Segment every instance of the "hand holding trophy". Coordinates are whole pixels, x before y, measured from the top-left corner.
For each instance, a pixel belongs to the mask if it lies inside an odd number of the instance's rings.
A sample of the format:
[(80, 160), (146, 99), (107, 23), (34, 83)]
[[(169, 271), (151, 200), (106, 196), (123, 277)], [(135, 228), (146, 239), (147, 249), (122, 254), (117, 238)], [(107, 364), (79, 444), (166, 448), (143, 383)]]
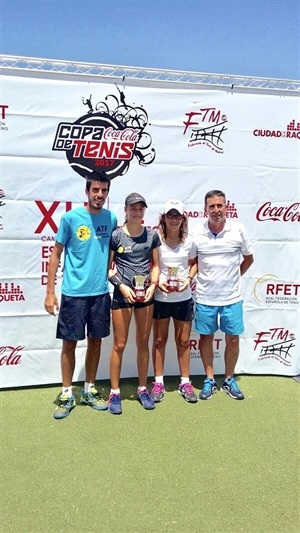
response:
[(178, 277), (178, 272), (179, 268), (177, 267), (168, 267), (168, 272), (167, 287), (169, 292), (178, 292), (179, 288), (179, 285), (180, 281)]
[(142, 275), (134, 275), (132, 279), (132, 285), (134, 289), (135, 294), (135, 298), (137, 302), (144, 302), (145, 298), (145, 294), (146, 276)]

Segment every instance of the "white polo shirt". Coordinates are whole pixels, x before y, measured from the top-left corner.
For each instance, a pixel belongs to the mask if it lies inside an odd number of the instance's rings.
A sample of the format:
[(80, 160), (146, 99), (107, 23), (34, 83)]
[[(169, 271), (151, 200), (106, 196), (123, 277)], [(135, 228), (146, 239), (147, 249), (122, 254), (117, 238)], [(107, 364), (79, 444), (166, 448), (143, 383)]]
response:
[(196, 231), (194, 237), (197, 246), (198, 264), (198, 268), (196, 294), (196, 302), (202, 304), (218, 306), (229, 305), (242, 300), (240, 265), (243, 255), (252, 255), (253, 251), (252, 246), (244, 226), (239, 222), (226, 219), (225, 226), (221, 233), (214, 235), (210, 230), (208, 226), (208, 220), (201, 226), (198, 232)]

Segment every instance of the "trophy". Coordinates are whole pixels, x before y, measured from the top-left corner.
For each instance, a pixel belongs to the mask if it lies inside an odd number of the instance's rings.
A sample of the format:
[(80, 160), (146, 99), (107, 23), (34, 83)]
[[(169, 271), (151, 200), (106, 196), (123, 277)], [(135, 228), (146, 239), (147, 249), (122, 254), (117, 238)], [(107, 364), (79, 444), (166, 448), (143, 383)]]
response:
[(168, 267), (168, 272), (167, 285), (168, 291), (173, 292), (177, 292), (179, 289), (179, 285), (178, 272), (179, 268), (177, 267)]
[(137, 303), (138, 302), (144, 302), (145, 296), (145, 290), (146, 276), (142, 275), (137, 275), (132, 277), (132, 283), (134, 290)]

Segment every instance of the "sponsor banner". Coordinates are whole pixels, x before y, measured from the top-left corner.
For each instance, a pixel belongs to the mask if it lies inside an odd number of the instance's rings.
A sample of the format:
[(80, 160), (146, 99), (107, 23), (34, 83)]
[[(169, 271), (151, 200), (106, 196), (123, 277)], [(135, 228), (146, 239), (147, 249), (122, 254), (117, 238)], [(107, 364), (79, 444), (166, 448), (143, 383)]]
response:
[(258, 374), (298, 375), (299, 371), (299, 314), (292, 309), (288, 308), (283, 308), (281, 312), (277, 313), (270, 309), (250, 310), (246, 315), (246, 324), (247, 332), (252, 331), (251, 337), (247, 334), (243, 335), (241, 342), (241, 354), (237, 366), (237, 372), (246, 373), (253, 373), (254, 368)]
[[(296, 375), (300, 373), (299, 330), (300, 283), (299, 279), (300, 243), (299, 139), (300, 135), (299, 95), (264, 94), (246, 89), (238, 93), (221, 90), (198, 90), (147, 84), (105, 79), (90, 83), (82, 75), (70, 82), (57, 75), (31, 77), (30, 72), (19, 72), (14, 76), (3, 76), (0, 109), (0, 129), (2, 153), (2, 170), (0, 194), (0, 229), (2, 266), (0, 277), (1, 342), (0, 353), (0, 387), (60, 383), (60, 341), (55, 339), (56, 319), (46, 314), (43, 305), (50, 256), (61, 217), (66, 211), (85, 204), (84, 177), (94, 170), (104, 170), (112, 181), (107, 207), (116, 212), (120, 226), (124, 219), (124, 199), (130, 192), (137, 191), (145, 197), (149, 206), (145, 214), (145, 225), (155, 229), (164, 203), (172, 197), (183, 200), (191, 234), (206, 219), (203, 202), (205, 193), (211, 189), (223, 189), (227, 197), (227, 218), (244, 223), (253, 242), (255, 262), (243, 280), (245, 320), (245, 331), (241, 338), (241, 353), (236, 370), (241, 373)], [(135, 334), (133, 322), (124, 358), (122, 377), (136, 377)], [(193, 330), (190, 341), (191, 357), (191, 374), (204, 374), (199, 349), (199, 335)], [(224, 372), (224, 335), (217, 331), (214, 343), (215, 370), (218, 375)], [(166, 374), (179, 374), (172, 327), (166, 357)], [(109, 358), (112, 340), (111, 336), (104, 340), (98, 378), (109, 378)], [(84, 378), (85, 341), (79, 344), (74, 380), (79, 381)], [(63, 268), (63, 257), (57, 273), (56, 288), (59, 297)]]

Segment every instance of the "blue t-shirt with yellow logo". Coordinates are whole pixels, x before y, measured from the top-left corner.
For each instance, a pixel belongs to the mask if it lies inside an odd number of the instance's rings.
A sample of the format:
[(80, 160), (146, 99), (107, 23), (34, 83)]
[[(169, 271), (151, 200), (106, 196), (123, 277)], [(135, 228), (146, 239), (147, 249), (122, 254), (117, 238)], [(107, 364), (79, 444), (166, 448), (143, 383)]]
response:
[(64, 246), (64, 257), (63, 278), (61, 292), (67, 296), (79, 297), (100, 295), (109, 292), (107, 277), (107, 272), (109, 253), (109, 243), (112, 231), (117, 227), (117, 220), (115, 214), (108, 210), (103, 208), (99, 214), (91, 214), (83, 207), (79, 207), (64, 214), (61, 220), (56, 239), (56, 241)]

